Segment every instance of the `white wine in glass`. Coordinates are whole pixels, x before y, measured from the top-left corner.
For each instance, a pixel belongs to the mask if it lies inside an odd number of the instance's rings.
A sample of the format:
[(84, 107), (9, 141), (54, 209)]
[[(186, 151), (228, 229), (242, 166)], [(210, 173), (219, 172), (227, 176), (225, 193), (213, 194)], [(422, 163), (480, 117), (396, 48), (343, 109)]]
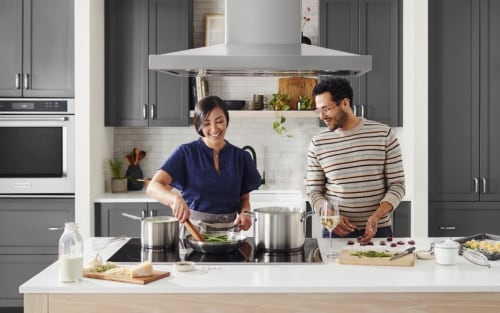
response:
[(333, 250), (332, 237), (332, 232), (340, 222), (340, 216), (338, 204), (336, 200), (333, 201), (333, 205), (328, 202), (328, 200), (325, 200), (322, 207), (320, 219), (321, 224), (328, 230), (330, 242), (330, 250), (326, 254), (327, 257), (334, 257), (339, 256), (337, 252)]

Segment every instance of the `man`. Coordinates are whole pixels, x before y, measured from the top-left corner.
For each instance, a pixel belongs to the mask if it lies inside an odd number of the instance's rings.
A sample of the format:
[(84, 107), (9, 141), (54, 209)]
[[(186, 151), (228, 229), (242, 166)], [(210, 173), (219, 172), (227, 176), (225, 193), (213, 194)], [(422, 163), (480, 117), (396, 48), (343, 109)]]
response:
[[(361, 243), (367, 243), (374, 237), (392, 237), (392, 226), (391, 213), (399, 204), (405, 193), (404, 171), (399, 143), (391, 128), (386, 125), (359, 117), (354, 114), (352, 107), (353, 92), (349, 82), (341, 77), (320, 82), (313, 90), (313, 95), (320, 118), (329, 128), (312, 138), (307, 157), (307, 194), (315, 211), (320, 213), (325, 199), (332, 203), (339, 203), (341, 220), (333, 232), (333, 237), (362, 237)], [(324, 228), (323, 236), (328, 237), (328, 231)]]

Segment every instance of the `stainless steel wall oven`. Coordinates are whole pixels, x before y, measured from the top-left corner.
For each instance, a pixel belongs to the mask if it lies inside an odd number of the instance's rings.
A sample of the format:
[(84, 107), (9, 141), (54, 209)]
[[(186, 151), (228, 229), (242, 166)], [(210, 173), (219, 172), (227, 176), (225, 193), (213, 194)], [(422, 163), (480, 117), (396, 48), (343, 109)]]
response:
[(30, 194), (67, 195), (75, 193), (75, 147), (74, 143), (75, 133), (74, 99), (0, 99), (0, 195), (26, 195)]

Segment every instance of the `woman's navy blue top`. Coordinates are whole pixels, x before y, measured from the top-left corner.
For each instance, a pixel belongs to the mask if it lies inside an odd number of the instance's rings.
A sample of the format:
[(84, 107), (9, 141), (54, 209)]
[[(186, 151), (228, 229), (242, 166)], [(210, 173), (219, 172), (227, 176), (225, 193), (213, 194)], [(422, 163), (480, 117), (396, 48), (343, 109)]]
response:
[(173, 180), (170, 185), (180, 191), (190, 209), (202, 212), (220, 214), (238, 212), (240, 205), (240, 195), (259, 189), (261, 178), (249, 153), (227, 142), (219, 153), (219, 174), (215, 168), (214, 163), (213, 150), (206, 145), (201, 138), (192, 142), (180, 145), (160, 168), (169, 174)]

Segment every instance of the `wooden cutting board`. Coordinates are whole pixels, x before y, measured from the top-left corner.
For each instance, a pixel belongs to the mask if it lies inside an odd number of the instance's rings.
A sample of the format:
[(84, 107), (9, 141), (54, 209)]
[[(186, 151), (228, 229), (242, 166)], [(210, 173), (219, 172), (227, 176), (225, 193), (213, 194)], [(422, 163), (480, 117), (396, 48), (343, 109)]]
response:
[(292, 97), (289, 104), (291, 110), (296, 110), (299, 96), (306, 96), (312, 99), (312, 109), (315, 109), (315, 104), (314, 99), (312, 96), (312, 91), (316, 84), (316, 79), (312, 78), (300, 77), (292, 77), (288, 78), (279, 78), (279, 94), (288, 94)]
[(133, 278), (127, 275), (111, 275), (102, 273), (84, 272), (83, 275), (84, 277), (98, 279), (130, 283), (143, 285), (169, 276), (171, 272), (157, 271), (153, 271), (153, 275), (149, 276), (139, 277), (135, 277)]
[(413, 253), (407, 255), (401, 258), (391, 261), (390, 262), (390, 257), (381, 257), (377, 258), (361, 257), (350, 255), (357, 252), (361, 250), (353, 250), (345, 249), (342, 250), (338, 259), (337, 258), (337, 263), (341, 264), (362, 265), (388, 266), (414, 266), (415, 262), (415, 254)]

